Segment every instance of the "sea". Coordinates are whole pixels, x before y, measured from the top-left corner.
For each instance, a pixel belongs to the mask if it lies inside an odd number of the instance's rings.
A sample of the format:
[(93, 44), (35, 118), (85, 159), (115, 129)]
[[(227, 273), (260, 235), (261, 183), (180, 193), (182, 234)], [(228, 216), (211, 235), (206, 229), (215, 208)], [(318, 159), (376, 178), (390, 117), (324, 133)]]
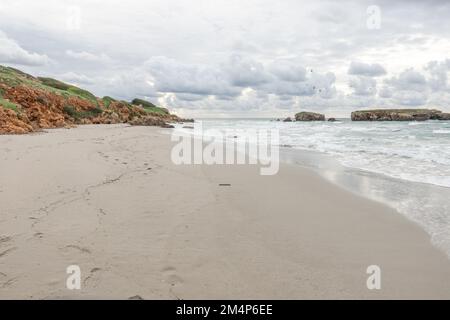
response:
[[(323, 121), (317, 122), (284, 122), (273, 119), (198, 119), (194, 125), (201, 125), (204, 132), (208, 133), (210, 129), (225, 130), (265, 129), (277, 129), (280, 137), (280, 161), (312, 169), (328, 180), (358, 195), (387, 204), (424, 229), (430, 236), (432, 243), (446, 253), (450, 258), (450, 121), (441, 121), (433, 120), (418, 122), (355, 122), (348, 119), (338, 119), (334, 122)], [(178, 124), (174, 130), (180, 133), (192, 135), (193, 130)]]

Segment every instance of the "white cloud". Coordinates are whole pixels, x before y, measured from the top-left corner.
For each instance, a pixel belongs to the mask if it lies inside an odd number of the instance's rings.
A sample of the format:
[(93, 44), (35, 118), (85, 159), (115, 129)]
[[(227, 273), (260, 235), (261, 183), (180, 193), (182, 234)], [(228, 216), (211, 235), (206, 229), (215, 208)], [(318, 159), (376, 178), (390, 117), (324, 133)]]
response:
[(283, 81), (294, 82), (300, 82), (306, 80), (306, 69), (302, 66), (290, 61), (286, 60), (277, 60), (272, 63), (269, 67), (270, 72)]
[(50, 60), (47, 55), (41, 55), (37, 53), (29, 52), (21, 47), (17, 42), (7, 36), (4, 32), (0, 30), (0, 63), (9, 63), (18, 65), (35, 66), (39, 66), (48, 64)]
[(383, 75), (387, 74), (385, 68), (379, 64), (375, 63), (376, 64), (367, 64), (365, 63), (352, 61), (349, 68), (348, 73), (351, 75), (355, 75), (371, 77), (375, 77)]
[(415, 106), (413, 107), (420, 106), (426, 104), (428, 97), (427, 93), (422, 92), (412, 91), (402, 90), (404, 91), (400, 91), (394, 92), (394, 93), (392, 98), (395, 103), (404, 106)]
[(156, 90), (162, 92), (183, 93), (201, 95), (236, 96), (240, 94), (241, 89), (230, 86), (225, 74), (218, 68), (207, 65), (189, 64), (184, 64), (172, 59), (164, 57), (153, 57), (145, 62), (143, 67), (153, 79)]
[(431, 88), (434, 91), (448, 90), (448, 73), (450, 69), (450, 59), (447, 59), (443, 61), (431, 61), (426, 65), (425, 70), (429, 72), (430, 76), (428, 81)]
[(257, 86), (267, 82), (271, 80), (265, 69), (262, 63), (260, 63), (248, 57), (244, 57), (240, 55), (233, 54), (230, 58), (230, 60), (228, 64), (224, 66), (225, 72), (227, 72), (231, 83), (231, 85), (241, 87), (250, 87)]
[(350, 79), (350, 81), (349, 86), (354, 90), (354, 94), (358, 96), (366, 96), (375, 95), (377, 92), (377, 84), (376, 80), (370, 77), (364, 76), (357, 76), (359, 77), (354, 77)]
[(104, 53), (97, 54), (89, 53), (91, 52), (81, 51), (79, 52), (70, 50), (66, 50), (66, 55), (71, 58), (83, 60), (91, 62), (96, 62), (107, 63), (112, 62), (112, 60), (109, 56)]
[(410, 91), (423, 92), (427, 90), (428, 86), (427, 81), (424, 75), (419, 72), (414, 70), (412, 67), (400, 73), (398, 76), (397, 76), (387, 80), (387, 83), (391, 85), (396, 91)]
[[(99, 96), (109, 95), (124, 99), (146, 96), (193, 113), (218, 114), (232, 113), (253, 116), (293, 112), (301, 108), (347, 112), (354, 108), (375, 106), (396, 107), (401, 105), (440, 106), (450, 112), (448, 74), (448, 63), (450, 48), (450, 3), (442, 1), (408, 2), (378, 1), (382, 11), (382, 22), (380, 30), (368, 30), (366, 26), (366, 10), (371, 1), (348, 0), (337, 3), (330, 1), (287, 0), (280, 2), (268, 0), (221, 0), (209, 1), (195, 0), (188, 2), (174, 0), (128, 1), (111, 0), (107, 5), (100, 1), (71, 0), (69, 5), (66, 1), (46, 0), (3, 1), (0, 10), (0, 29), (9, 35), (0, 34), (0, 62), (22, 64), (24, 71), (37, 75), (60, 76), (65, 80), (82, 85)], [(67, 30), (68, 10), (69, 6), (78, 6), (82, 19), (80, 30)]]
[(68, 72), (58, 76), (58, 79), (62, 80), (74, 85), (91, 85), (95, 83), (95, 79), (93, 79), (84, 75), (73, 72)]

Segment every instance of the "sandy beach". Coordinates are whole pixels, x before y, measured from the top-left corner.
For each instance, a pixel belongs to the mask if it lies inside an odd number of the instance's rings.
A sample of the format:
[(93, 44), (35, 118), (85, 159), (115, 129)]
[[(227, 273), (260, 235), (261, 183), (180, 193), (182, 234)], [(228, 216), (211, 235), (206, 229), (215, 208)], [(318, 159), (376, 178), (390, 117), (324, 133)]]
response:
[[(281, 164), (279, 174), (271, 176), (260, 176), (258, 166), (244, 165), (173, 165), (170, 156), (172, 141), (162, 128), (119, 125), (89, 125), (71, 129), (57, 129), (24, 136), (0, 136), (0, 299), (97, 299), (101, 298), (122, 299), (139, 296), (144, 299), (392, 299), (450, 299), (450, 261), (445, 254), (431, 245), (429, 237), (422, 229), (385, 205), (362, 198), (328, 182), (312, 171), (293, 165)], [(66, 285), (68, 265), (79, 265), (82, 275), (82, 290), (67, 290)], [(382, 290), (367, 290), (368, 265), (379, 265), (382, 272)]]

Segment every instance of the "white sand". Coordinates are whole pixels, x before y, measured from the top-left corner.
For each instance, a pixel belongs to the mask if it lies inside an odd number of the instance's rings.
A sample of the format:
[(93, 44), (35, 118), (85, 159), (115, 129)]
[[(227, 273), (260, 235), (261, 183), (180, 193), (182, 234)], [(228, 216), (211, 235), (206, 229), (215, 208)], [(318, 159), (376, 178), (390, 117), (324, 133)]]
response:
[[(126, 298), (137, 295), (146, 299), (277, 298), (295, 299), (306, 298), (450, 298), (450, 263), (446, 256), (431, 245), (426, 233), (386, 206), (360, 198), (329, 183), (308, 170), (282, 164), (279, 174), (274, 176), (260, 176), (257, 166), (174, 166), (170, 160), (171, 141), (158, 128), (113, 126), (83, 126), (76, 129), (60, 129), (41, 134), (22, 136), (0, 136), (0, 298), (49, 298)], [(369, 291), (366, 287), (366, 267), (373, 264), (380, 265), (382, 272), (382, 290)], [(66, 289), (66, 267), (72, 264), (80, 265), (82, 273), (82, 290)], [(231, 187), (219, 187), (218, 183), (230, 183)]]

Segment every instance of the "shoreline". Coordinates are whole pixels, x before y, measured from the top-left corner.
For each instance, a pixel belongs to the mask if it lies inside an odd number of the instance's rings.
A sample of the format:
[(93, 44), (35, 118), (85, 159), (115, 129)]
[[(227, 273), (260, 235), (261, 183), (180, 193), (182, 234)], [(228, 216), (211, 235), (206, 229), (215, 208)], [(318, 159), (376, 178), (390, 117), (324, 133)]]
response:
[[(138, 295), (145, 299), (232, 299), (341, 299), (358, 298), (449, 299), (450, 263), (444, 253), (432, 246), (425, 231), (385, 205), (365, 199), (327, 181), (312, 170), (281, 163), (279, 175), (260, 177), (257, 166), (176, 166), (170, 162), (171, 136), (161, 133), (161, 128), (94, 125), (75, 128), (48, 130), (46, 134), (22, 136), (0, 136), (2, 155), (0, 159), (1, 171), (0, 203), (4, 212), (0, 226), (0, 298), (54, 299), (59, 298), (109, 298), (124, 299)], [(82, 289), (73, 291), (65, 289), (66, 267), (72, 264), (80, 265), (82, 272)], [(382, 290), (369, 291), (366, 287), (366, 267), (376, 263), (382, 268)], [(220, 187), (220, 183), (229, 183), (230, 187)]]
[[(366, 199), (384, 204), (393, 209), (398, 213), (419, 226), (430, 235), (430, 240), (436, 248), (442, 251), (450, 258), (450, 225), (443, 222), (449, 219), (446, 215), (446, 210), (449, 206), (450, 188), (425, 182), (412, 181), (344, 165), (327, 153), (317, 151), (286, 148), (282, 148), (280, 152), (281, 160), (292, 165), (297, 165), (308, 170), (312, 170), (323, 178), (337, 186)], [(436, 225), (432, 224), (433, 220), (442, 222), (438, 229)], [(424, 207), (423, 211), (418, 211), (418, 207)], [(420, 202), (414, 200), (420, 198)]]

